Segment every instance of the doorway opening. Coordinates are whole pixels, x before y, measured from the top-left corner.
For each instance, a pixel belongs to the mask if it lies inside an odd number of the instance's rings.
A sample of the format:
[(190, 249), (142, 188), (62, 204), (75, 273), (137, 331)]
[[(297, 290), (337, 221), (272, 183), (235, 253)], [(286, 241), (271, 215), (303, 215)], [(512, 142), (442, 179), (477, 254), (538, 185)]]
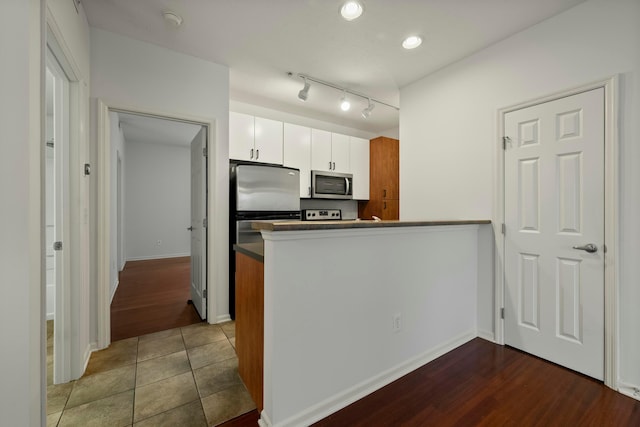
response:
[[(110, 109), (109, 114), (110, 155), (111, 163), (110, 190), (110, 250), (109, 254), (110, 340), (113, 341), (188, 325), (206, 319), (206, 278), (206, 239), (206, 229), (201, 221), (202, 211), (194, 212), (193, 206), (206, 208), (206, 149), (207, 127), (202, 124), (120, 110)], [(204, 186), (192, 184), (194, 171)], [(198, 242), (205, 244), (193, 249), (194, 234), (199, 237)], [(200, 225), (194, 227), (194, 216)], [(200, 286), (194, 288), (194, 281)]]

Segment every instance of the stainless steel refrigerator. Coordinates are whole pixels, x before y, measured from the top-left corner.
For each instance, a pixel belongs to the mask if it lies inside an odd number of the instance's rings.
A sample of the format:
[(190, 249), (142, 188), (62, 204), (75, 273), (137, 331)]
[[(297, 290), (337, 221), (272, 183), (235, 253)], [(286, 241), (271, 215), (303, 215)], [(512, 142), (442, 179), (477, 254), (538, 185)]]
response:
[(262, 242), (262, 237), (258, 231), (251, 229), (251, 222), (262, 220), (295, 220), (300, 219), (300, 185), (299, 170), (280, 166), (234, 163), (230, 163), (230, 221), (229, 292), (230, 316), (235, 320), (235, 254), (232, 247), (236, 243), (247, 243)]

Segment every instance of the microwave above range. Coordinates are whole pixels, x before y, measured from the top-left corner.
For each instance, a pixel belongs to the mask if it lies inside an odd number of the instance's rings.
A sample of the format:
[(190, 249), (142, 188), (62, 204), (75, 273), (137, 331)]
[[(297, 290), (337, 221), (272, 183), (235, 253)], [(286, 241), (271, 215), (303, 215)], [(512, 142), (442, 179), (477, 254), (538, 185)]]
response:
[(311, 191), (312, 198), (336, 199), (353, 199), (353, 174), (321, 171), (311, 171), (311, 178), (312, 180)]

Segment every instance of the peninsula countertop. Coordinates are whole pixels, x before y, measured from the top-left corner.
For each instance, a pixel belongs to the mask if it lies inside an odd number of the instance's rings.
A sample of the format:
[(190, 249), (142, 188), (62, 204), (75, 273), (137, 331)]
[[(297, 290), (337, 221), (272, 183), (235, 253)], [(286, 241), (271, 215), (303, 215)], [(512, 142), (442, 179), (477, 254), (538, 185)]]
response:
[(401, 227), (443, 226), (456, 225), (490, 224), (491, 220), (438, 220), (420, 221), (384, 220), (380, 221), (368, 220), (317, 221), (261, 221), (252, 223), (252, 228), (256, 230), (275, 231), (298, 231), (321, 230), (368, 228)]

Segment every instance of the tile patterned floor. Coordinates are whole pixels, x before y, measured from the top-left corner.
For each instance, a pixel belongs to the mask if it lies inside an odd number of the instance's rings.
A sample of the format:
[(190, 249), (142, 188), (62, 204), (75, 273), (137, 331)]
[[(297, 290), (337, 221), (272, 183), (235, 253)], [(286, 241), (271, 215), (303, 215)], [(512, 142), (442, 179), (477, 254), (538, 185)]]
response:
[[(237, 358), (235, 352), (235, 326), (233, 321), (220, 325), (197, 324), (115, 342), (107, 349), (93, 353), (84, 376), (78, 380), (67, 384), (53, 385), (50, 381), (47, 390), (47, 426), (112, 426), (116, 427), (139, 426), (215, 426), (252, 410), (256, 407), (238, 374)], [(48, 372), (52, 366), (52, 348), (48, 347)], [(48, 338), (53, 338), (52, 324), (48, 329)]]

